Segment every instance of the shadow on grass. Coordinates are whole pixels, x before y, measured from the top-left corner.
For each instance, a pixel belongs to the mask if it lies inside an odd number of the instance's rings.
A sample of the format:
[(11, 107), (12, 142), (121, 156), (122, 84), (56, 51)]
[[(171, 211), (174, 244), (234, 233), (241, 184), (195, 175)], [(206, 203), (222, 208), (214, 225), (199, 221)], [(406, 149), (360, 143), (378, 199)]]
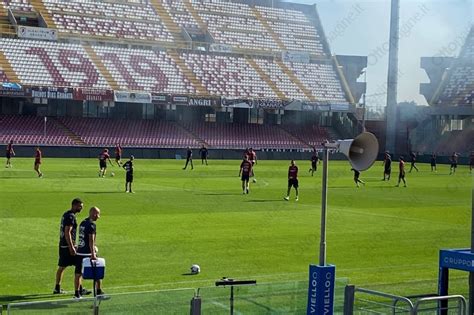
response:
[(260, 203), (271, 202), (281, 202), (285, 201), (282, 197), (281, 199), (277, 199), (261, 200), (254, 200), (256, 199), (249, 200), (244, 201), (246, 202)]

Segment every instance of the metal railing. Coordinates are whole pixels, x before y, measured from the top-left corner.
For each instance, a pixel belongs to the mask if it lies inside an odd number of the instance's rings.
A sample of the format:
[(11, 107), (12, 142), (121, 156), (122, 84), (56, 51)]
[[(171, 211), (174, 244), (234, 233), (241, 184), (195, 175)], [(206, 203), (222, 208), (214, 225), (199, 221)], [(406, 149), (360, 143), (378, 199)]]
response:
[[(360, 312), (367, 314), (404, 314), (415, 315), (428, 312), (431, 314), (435, 313), (450, 314), (467, 315), (467, 303), (464, 297), (460, 295), (442, 296), (425, 296), (420, 298), (414, 302), (408, 297), (400, 296), (378, 291), (355, 287), (354, 285), (347, 285), (345, 289), (344, 297), (344, 315), (351, 315)], [(356, 293), (368, 295), (372, 298), (369, 299), (360, 297), (356, 299)], [(449, 306), (450, 301), (456, 302), (456, 306)], [(435, 303), (435, 306), (427, 305), (430, 303)], [(441, 302), (445, 302), (443, 307)], [(398, 305), (403, 302), (403, 306)]]

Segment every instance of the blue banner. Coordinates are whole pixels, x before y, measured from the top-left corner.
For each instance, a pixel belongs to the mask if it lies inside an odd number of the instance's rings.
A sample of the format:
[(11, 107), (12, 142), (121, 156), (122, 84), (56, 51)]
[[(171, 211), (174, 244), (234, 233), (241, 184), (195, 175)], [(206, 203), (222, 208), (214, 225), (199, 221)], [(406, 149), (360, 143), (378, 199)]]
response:
[(335, 265), (330, 265), (326, 266), (310, 265), (309, 268), (309, 288), (308, 292), (307, 315), (311, 314), (324, 315), (332, 315), (334, 311), (335, 276)]
[(474, 272), (474, 254), (471, 253), (469, 249), (462, 249), (460, 250), (440, 250), (440, 268), (448, 268), (467, 271)]

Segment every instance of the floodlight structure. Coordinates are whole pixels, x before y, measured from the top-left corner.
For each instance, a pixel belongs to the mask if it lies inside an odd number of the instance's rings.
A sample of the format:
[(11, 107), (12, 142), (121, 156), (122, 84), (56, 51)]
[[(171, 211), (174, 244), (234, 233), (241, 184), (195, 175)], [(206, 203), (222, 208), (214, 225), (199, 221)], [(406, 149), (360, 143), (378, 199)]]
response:
[(319, 259), (319, 265), (310, 265), (309, 272), (309, 286), (308, 295), (307, 314), (333, 314), (335, 281), (335, 265), (326, 265), (326, 250), (327, 192), (328, 170), (329, 152), (342, 152), (348, 159), (353, 168), (358, 171), (363, 171), (371, 167), (376, 160), (379, 150), (379, 146), (377, 138), (371, 133), (365, 131), (354, 139), (338, 140), (334, 142), (327, 142), (323, 143), (323, 171), (322, 188), (321, 211), (321, 229)]

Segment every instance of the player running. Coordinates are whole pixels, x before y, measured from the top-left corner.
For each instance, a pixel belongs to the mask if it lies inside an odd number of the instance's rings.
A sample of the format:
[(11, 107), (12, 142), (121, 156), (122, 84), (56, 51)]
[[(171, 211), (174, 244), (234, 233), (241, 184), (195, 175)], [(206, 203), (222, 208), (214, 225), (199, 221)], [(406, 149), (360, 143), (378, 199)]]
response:
[(450, 159), (451, 162), (450, 173), (449, 175), (454, 174), (456, 170), (458, 162), (459, 155), (455, 152), (454, 151)]
[(352, 169), (350, 170), (354, 172), (354, 182), (355, 182), (357, 187), (359, 188), (360, 187), (359, 183), (363, 184), (364, 186), (365, 184), (365, 182), (359, 179), (360, 175), (360, 171), (357, 170), (353, 168), (350, 168)]
[(112, 161), (110, 160), (110, 156), (107, 148), (104, 148), (103, 152), (98, 156), (99, 162), (99, 166), (100, 168), (99, 173), (99, 177), (105, 177), (107, 168), (107, 159), (112, 166)]
[(36, 147), (35, 157), (34, 168), (34, 169), (37, 173), (39, 178), (43, 177), (43, 174), (40, 169), (42, 157), (42, 152), (41, 152), (39, 147)]
[(6, 152), (6, 160), (7, 158), (6, 164), (6, 168), (12, 168), (11, 159), (14, 155), (15, 157), (15, 152), (13, 148), (13, 140), (10, 140), (9, 144), (7, 145)]
[(116, 162), (118, 166), (120, 166), (122, 165), (121, 160), (122, 152), (122, 148), (120, 144), (116, 144), (115, 151), (115, 162)]
[(298, 168), (296, 165), (294, 160), (291, 160), (290, 165), (288, 171), (288, 183), (287, 196), (283, 199), (289, 202), (291, 186), (295, 188), (296, 196), (295, 201), (299, 201), (298, 194), (298, 186), (299, 188), (298, 181)]
[(309, 171), (311, 174), (311, 176), (314, 176), (314, 172), (317, 171), (317, 166), (318, 162), (320, 163), (319, 155), (318, 154), (315, 148), (313, 151), (313, 153), (311, 159), (311, 169), (310, 167)]
[(252, 172), (252, 164), (249, 160), (248, 155), (245, 155), (243, 161), (242, 161), (240, 166), (239, 177), (241, 177), (243, 194), (248, 194), (249, 192), (249, 182), (250, 176)]
[(204, 143), (199, 151), (201, 157), (202, 163), (203, 165), (204, 163), (204, 161), (207, 166), (208, 164), (208, 150), (205, 146)]
[(134, 157), (132, 154), (130, 157), (130, 160), (125, 163), (124, 163), (123, 167), (126, 171), (126, 175), (125, 192), (128, 193), (135, 193), (132, 191), (133, 173), (133, 169), (134, 171), (133, 165)]
[(390, 155), (388, 151), (386, 151), (383, 163), (384, 168), (383, 181), (388, 180), (390, 180), (391, 174), (391, 168), (392, 160)]
[(399, 174), (398, 185), (397, 183), (396, 187), (399, 187), (401, 181), (403, 181), (404, 185), (404, 187), (407, 187), (405, 179), (405, 162), (403, 156), (400, 156), (399, 161)]
[(420, 170), (416, 167), (415, 162), (416, 164), (417, 154), (415, 152), (411, 152), (410, 157), (411, 155), (411, 166), (409, 172), (410, 173), (411, 173), (413, 168), (418, 172)]

